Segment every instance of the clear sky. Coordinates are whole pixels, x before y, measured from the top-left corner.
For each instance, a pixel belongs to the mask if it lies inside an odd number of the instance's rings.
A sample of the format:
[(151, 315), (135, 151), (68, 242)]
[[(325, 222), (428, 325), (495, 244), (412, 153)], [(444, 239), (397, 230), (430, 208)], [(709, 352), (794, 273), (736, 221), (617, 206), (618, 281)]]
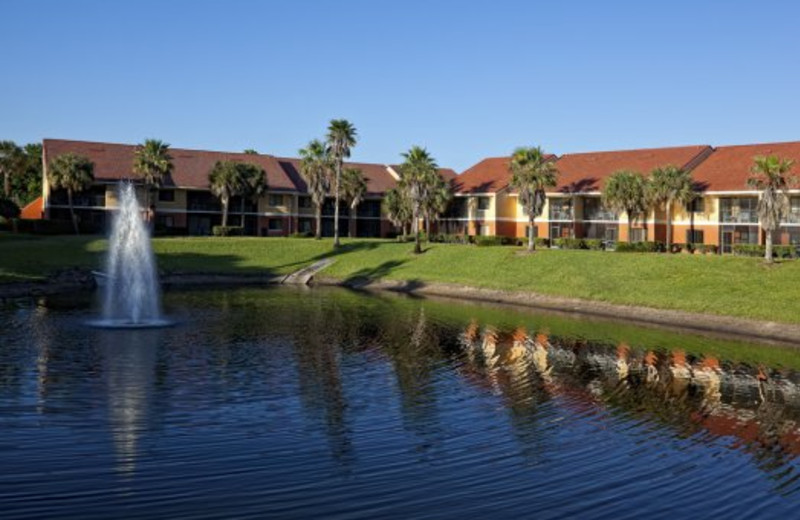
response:
[(134, 143), (153, 136), (177, 147), (235, 151), (250, 148), (275, 155), (292, 156), (313, 137), (322, 137), (330, 118), (347, 118), (358, 128), (359, 140), (352, 159), (392, 164), (413, 144), (425, 145), (442, 165), (461, 171), (485, 157), (507, 155), (517, 145), (540, 145), (553, 153), (691, 144), (733, 144), (800, 139), (800, 2), (794, 1), (584, 1), (314, 1), (77, 1), (0, 0), (0, 138), (26, 143), (47, 137)]

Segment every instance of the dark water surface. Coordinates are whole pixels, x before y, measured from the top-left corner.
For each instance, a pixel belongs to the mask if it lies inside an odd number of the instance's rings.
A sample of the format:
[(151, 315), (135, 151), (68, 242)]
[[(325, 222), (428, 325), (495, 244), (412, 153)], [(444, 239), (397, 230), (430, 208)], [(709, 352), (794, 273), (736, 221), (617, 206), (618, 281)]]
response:
[(170, 329), (137, 331), (95, 330), (83, 325), (95, 313), (91, 305), (53, 300), (0, 309), (0, 518), (500, 518), (797, 517), (800, 506), (797, 455), (800, 451), (800, 350), (721, 341), (629, 326), (441, 302), (327, 290), (270, 289), (176, 292), (165, 294), (165, 308), (180, 324)]

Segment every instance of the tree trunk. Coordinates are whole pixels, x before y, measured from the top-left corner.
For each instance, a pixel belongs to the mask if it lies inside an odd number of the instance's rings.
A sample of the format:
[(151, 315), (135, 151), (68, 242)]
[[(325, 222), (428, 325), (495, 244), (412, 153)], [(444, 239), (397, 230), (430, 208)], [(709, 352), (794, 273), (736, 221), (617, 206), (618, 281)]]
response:
[(410, 233), (410, 226), (408, 222), (404, 223), (402, 227), (402, 231), (403, 239), (405, 239)]
[(357, 235), (356, 217), (357, 218), (356, 212), (356, 208), (351, 206), (349, 212), (348, 234), (351, 239)]
[(530, 218), (529, 222), (528, 237), (528, 245), (527, 250), (532, 253), (535, 249), (535, 245), (534, 234), (535, 228), (534, 226), (535, 218)]
[(429, 216), (425, 221), (426, 233), (426, 242), (430, 243), (431, 241), (431, 230), (430, 224), (431, 226), (431, 220)]
[(318, 204), (316, 207), (316, 220), (315, 239), (320, 240), (322, 236), (321, 222), (322, 220), (321, 216), (322, 212), (322, 204)]
[(5, 168), (3, 172), (4, 174), (4, 193), (6, 198), (10, 198), (11, 188), (10, 180), (11, 178), (10, 171), (6, 170)]
[(72, 222), (76, 236), (80, 234), (76, 215), (75, 214), (73, 204), (72, 190), (68, 189), (67, 191), (69, 208)]
[(632, 218), (630, 213), (626, 211), (627, 215), (627, 221), (628, 243), (632, 243), (631, 228), (632, 230)]
[(671, 205), (671, 201), (667, 201), (666, 216), (667, 224), (666, 231), (666, 250), (668, 253), (671, 252), (672, 238)]
[(765, 260), (768, 264), (773, 262), (772, 253), (773, 245), (772, 234), (772, 230), (765, 230)]
[(340, 246), (339, 235), (339, 204), (340, 196), (339, 191), (341, 172), (341, 168), (342, 166), (341, 161), (337, 161), (336, 175), (335, 184), (335, 203), (334, 226), (334, 247), (336, 248)]
[(227, 226), (228, 208), (228, 204), (229, 202), (227, 198), (223, 198), (222, 201), (222, 207), (223, 211), (222, 220), (222, 226), (225, 227)]
[(414, 232), (415, 241), (414, 252), (416, 255), (422, 253), (420, 241), (419, 224), (419, 213), (417, 208), (415, 206), (413, 213), (412, 231)]

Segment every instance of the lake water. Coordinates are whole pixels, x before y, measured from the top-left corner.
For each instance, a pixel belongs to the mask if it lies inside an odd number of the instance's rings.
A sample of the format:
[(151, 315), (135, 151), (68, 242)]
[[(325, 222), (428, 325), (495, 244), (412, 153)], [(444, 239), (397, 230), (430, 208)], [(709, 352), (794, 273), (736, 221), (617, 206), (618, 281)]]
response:
[(179, 323), (174, 328), (140, 331), (95, 330), (84, 325), (95, 314), (92, 303), (53, 299), (0, 309), (0, 518), (489, 518), (796, 517), (800, 501), (797, 455), (800, 449), (800, 350), (718, 340), (600, 321), (386, 295), (364, 295), (338, 289), (282, 290), (200, 290), (165, 293), (165, 312)]

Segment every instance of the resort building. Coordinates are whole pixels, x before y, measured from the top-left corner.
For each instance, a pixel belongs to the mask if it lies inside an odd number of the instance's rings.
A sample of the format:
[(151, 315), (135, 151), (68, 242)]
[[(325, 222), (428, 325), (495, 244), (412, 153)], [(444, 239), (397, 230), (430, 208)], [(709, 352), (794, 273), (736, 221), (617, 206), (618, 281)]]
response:
[[(628, 236), (628, 217), (604, 208), (601, 196), (606, 180), (618, 170), (633, 170), (648, 176), (653, 169), (670, 165), (691, 171), (698, 197), (690, 204), (672, 207), (673, 243), (717, 245), (721, 252), (731, 252), (736, 244), (764, 244), (756, 210), (758, 193), (746, 185), (755, 156), (775, 155), (796, 161), (800, 170), (800, 141), (723, 147), (702, 145), (632, 150), (573, 153), (547, 156), (558, 169), (558, 184), (547, 196), (543, 214), (535, 220), (535, 236), (542, 238), (582, 238), (612, 241), (666, 241), (666, 210), (657, 207), (633, 222)], [(170, 149), (174, 171), (164, 182), (154, 202), (155, 229), (167, 234), (208, 235), (221, 221), (221, 202), (209, 190), (208, 174), (216, 162), (225, 160), (254, 163), (266, 171), (267, 192), (256, 201), (233, 197), (229, 206), (229, 225), (242, 225), (246, 235), (283, 236), (295, 233), (314, 233), (315, 210), (300, 170), (300, 159), (251, 154)], [(437, 224), (438, 231), (454, 234), (526, 237), (529, 222), (510, 183), (509, 157), (486, 158), (459, 175), (446, 168), (439, 172), (453, 186), (453, 202)], [(50, 190), (47, 181), (47, 163), (57, 155), (70, 152), (88, 157), (95, 164), (95, 182), (91, 189), (73, 197), (81, 221), (102, 230), (107, 224), (107, 211), (117, 208), (115, 186), (122, 179), (138, 179), (133, 172), (134, 145), (46, 139), (42, 145), (45, 174), (43, 197), (30, 211), (40, 210), (46, 218), (69, 220), (66, 193)], [(360, 169), (367, 180), (367, 193), (353, 212), (343, 201), (340, 210), (340, 232), (343, 236), (386, 237), (399, 232), (387, 218), (382, 202), (385, 192), (397, 186), (399, 166), (348, 162), (345, 166)], [(790, 190), (791, 212), (774, 238), (776, 243), (800, 245), (800, 189)], [(334, 202), (331, 197), (323, 207), (322, 231), (325, 236), (333, 235)]]
[[(633, 170), (648, 176), (654, 168), (672, 165), (691, 171), (698, 197), (690, 204), (672, 207), (673, 242), (714, 245), (724, 252), (731, 252), (734, 244), (764, 244), (756, 210), (758, 193), (746, 186), (755, 156), (775, 155), (800, 162), (800, 142), (714, 147), (704, 145), (651, 149), (566, 154), (552, 159), (558, 171), (558, 186), (548, 193), (543, 213), (535, 222), (535, 236), (543, 238), (584, 238), (614, 241), (666, 241), (666, 210), (658, 207), (631, 223), (632, 236), (628, 238), (628, 215), (619, 215), (603, 207), (601, 196), (605, 181), (616, 171)], [(457, 177), (455, 202), (441, 224), (444, 230), (475, 235), (527, 236), (528, 218), (510, 186), (509, 157), (484, 159)], [(774, 243), (800, 245), (800, 190), (790, 190), (791, 211)]]
[[(204, 151), (170, 148), (174, 171), (164, 181), (153, 201), (155, 229), (167, 234), (210, 235), (213, 226), (221, 224), (222, 210), (220, 201), (209, 189), (209, 173), (217, 161), (231, 161), (256, 164), (266, 172), (267, 192), (256, 201), (233, 197), (229, 204), (228, 225), (243, 225), (245, 235), (283, 236), (298, 232), (314, 233), (315, 211), (306, 184), (300, 172), (300, 160), (295, 158), (280, 158), (269, 155)], [(103, 231), (108, 222), (107, 212), (117, 208), (116, 185), (121, 180), (139, 178), (132, 170), (136, 145), (45, 139), (43, 145), (44, 179), (41, 206), (45, 218), (70, 220), (66, 193), (62, 190), (50, 190), (47, 180), (47, 170), (50, 159), (69, 152), (84, 156), (94, 163), (95, 183), (90, 189), (74, 196), (73, 204), (82, 223)], [(399, 177), (395, 166), (361, 163), (346, 163), (344, 167), (361, 169), (366, 181), (368, 192), (352, 214), (347, 204), (340, 202), (340, 232), (342, 236), (378, 237), (391, 235), (395, 230), (384, 214), (381, 202), (386, 191), (396, 186)], [(324, 236), (333, 236), (334, 199), (330, 198), (323, 207), (322, 232)], [(441, 174), (450, 180), (457, 175), (452, 170), (442, 169)]]

